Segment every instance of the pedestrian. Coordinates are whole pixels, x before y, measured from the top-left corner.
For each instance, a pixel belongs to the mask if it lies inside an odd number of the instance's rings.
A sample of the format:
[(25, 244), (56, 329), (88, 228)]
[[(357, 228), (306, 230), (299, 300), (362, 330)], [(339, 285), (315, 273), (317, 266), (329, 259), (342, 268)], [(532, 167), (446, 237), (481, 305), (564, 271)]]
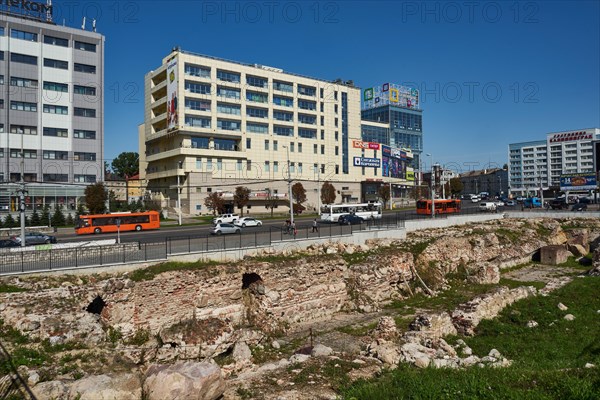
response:
[(284, 223), (283, 230), (285, 234), (291, 233), (290, 232), (290, 220), (286, 220)]
[(319, 232), (317, 219), (316, 218), (313, 220), (312, 227), (312, 232)]
[(295, 222), (292, 222), (291, 225), (292, 232), (294, 236), (294, 240), (295, 238), (296, 240), (297, 230)]

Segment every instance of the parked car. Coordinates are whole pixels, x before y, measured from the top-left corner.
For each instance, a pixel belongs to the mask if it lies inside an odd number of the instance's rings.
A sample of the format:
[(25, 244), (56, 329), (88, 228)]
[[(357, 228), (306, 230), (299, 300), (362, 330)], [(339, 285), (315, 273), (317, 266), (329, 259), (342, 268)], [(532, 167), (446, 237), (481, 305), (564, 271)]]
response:
[(530, 198), (526, 198), (523, 202), (525, 208), (540, 208), (542, 207), (542, 203), (539, 197), (532, 197)]
[(550, 208), (555, 209), (568, 209), (569, 206), (564, 197), (562, 198), (556, 198), (550, 201), (549, 204)]
[[(48, 244), (58, 242), (55, 236), (48, 235), (38, 232), (27, 232), (25, 235), (25, 245)], [(14, 236), (10, 239), (20, 244), (21, 242), (21, 236)]]
[(515, 206), (516, 204), (517, 203), (513, 200), (506, 200), (505, 202), (505, 206)]
[(495, 202), (481, 202), (479, 205), (479, 210), (482, 211), (488, 211), (493, 212), (497, 211), (497, 206)]
[(360, 224), (365, 221), (360, 217), (354, 214), (344, 214), (339, 217), (338, 222), (341, 225), (351, 225)]
[(223, 223), (233, 223), (239, 218), (238, 214), (223, 214), (218, 216), (213, 219), (213, 224), (215, 225)]
[(21, 243), (11, 239), (10, 239), (2, 239), (4, 240), (0, 240), (0, 248), (4, 248), (19, 247)]
[(587, 209), (587, 204), (585, 203), (577, 203), (572, 206), (571, 211), (586, 211)]
[(516, 202), (519, 203), (523, 203), (526, 198), (522, 196), (520, 196), (516, 198)]
[(497, 207), (504, 207), (505, 204), (504, 201), (500, 200), (496, 200), (495, 203)]
[(238, 227), (230, 223), (222, 223), (215, 226), (210, 230), (210, 234), (214, 235), (233, 234), (237, 234), (241, 233), (241, 231), (240, 227)]
[(233, 222), (234, 225), (243, 227), (262, 226), (262, 222), (261, 221), (254, 218), (248, 217), (245, 217), (238, 219)]

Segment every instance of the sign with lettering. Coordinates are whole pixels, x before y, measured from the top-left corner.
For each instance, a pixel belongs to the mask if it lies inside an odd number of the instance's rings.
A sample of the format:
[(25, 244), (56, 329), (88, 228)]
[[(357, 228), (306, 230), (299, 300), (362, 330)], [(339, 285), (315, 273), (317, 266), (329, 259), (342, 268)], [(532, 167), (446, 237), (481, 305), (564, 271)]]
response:
[(560, 179), (560, 190), (563, 191), (589, 190), (593, 190), (597, 188), (597, 183), (596, 176), (592, 174), (575, 173), (573, 174), (561, 174)]
[(0, 0), (0, 10), (6, 10), (6, 12), (14, 14), (31, 16), (40, 19), (44, 19), (52, 15), (53, 7), (45, 3), (37, 2), (26, 0)]
[(365, 142), (358, 140), (354, 140), (352, 141), (354, 149), (355, 148), (378, 150), (380, 149), (380, 145), (379, 143), (369, 142)]
[(370, 158), (358, 157), (354, 157), (353, 160), (353, 165), (359, 167), (364, 167), (379, 168), (380, 166), (380, 159), (378, 158)]

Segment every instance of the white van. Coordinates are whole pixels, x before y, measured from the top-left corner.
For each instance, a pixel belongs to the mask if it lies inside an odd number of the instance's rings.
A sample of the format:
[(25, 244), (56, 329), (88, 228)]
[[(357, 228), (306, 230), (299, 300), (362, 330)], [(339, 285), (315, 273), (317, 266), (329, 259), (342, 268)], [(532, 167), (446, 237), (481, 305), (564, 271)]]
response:
[(481, 202), (479, 205), (479, 210), (482, 211), (494, 212), (497, 211), (497, 206), (495, 202)]
[(471, 195), (471, 200), (473, 203), (477, 203), (481, 200), (479, 196), (474, 194)]

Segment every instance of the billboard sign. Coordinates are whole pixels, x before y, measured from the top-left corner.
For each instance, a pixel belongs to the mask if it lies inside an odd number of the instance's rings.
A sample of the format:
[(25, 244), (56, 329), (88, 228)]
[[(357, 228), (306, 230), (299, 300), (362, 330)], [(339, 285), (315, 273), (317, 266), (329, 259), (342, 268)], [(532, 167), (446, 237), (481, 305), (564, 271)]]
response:
[(378, 150), (380, 149), (380, 145), (379, 143), (371, 142), (365, 142), (358, 140), (353, 140), (352, 142), (353, 148), (367, 149)]
[(363, 94), (363, 108), (365, 109), (377, 107), (385, 105), (393, 105), (406, 108), (415, 109), (419, 109), (419, 90), (408, 87), (391, 83), (384, 83), (384, 84), (370, 88), (364, 89)]
[(178, 58), (174, 58), (168, 62), (167, 71), (167, 130), (179, 129), (178, 97)]
[(381, 159), (377, 158), (353, 157), (353, 165), (359, 167), (364, 167), (379, 168), (381, 164), (380, 160)]
[(560, 191), (573, 191), (592, 190), (597, 189), (597, 182), (595, 174), (583, 173), (575, 173), (571, 174), (561, 174), (560, 179)]
[(399, 179), (407, 179), (407, 165), (409, 161), (408, 159), (407, 152), (400, 149), (382, 145), (382, 176)]

